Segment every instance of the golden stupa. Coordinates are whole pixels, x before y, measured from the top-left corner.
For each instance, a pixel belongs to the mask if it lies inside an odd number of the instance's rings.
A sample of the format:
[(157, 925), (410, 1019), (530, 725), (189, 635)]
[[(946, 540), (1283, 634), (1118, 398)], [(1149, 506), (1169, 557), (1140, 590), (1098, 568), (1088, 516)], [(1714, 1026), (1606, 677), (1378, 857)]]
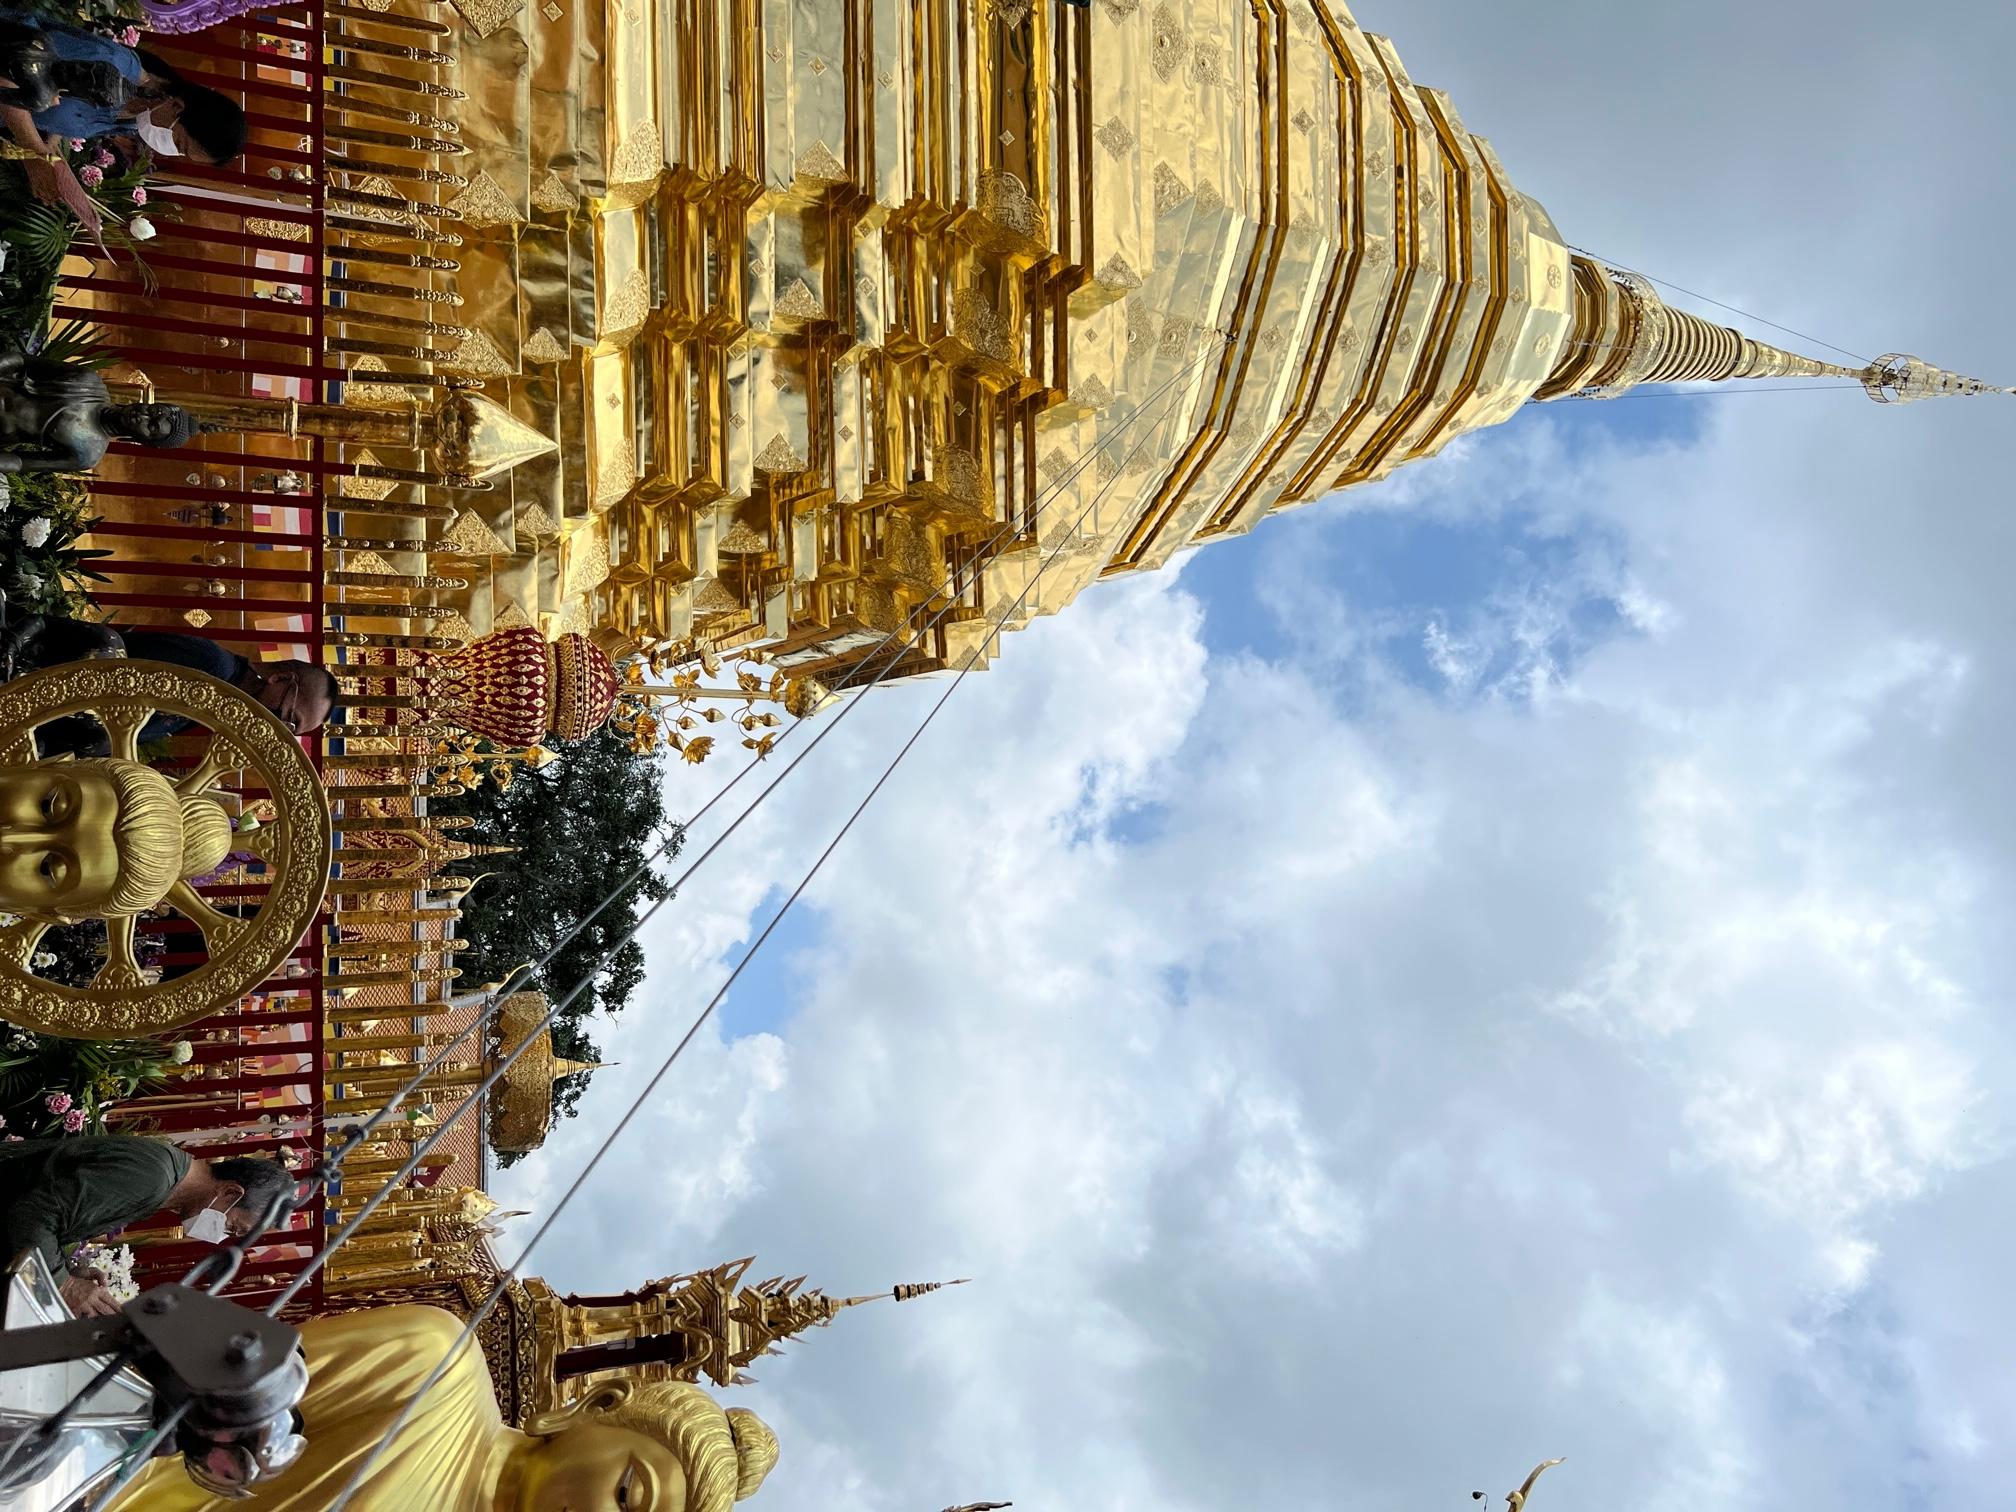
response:
[(1575, 253), (1443, 94), (1413, 83), (1392, 46), (1334, 3), (1210, 0), (985, 0), (977, 6), (608, 5), (459, 0), (466, 189), (454, 197), (465, 241), (458, 287), (514, 410), (559, 444), (479, 505), (490, 531), (519, 549), (460, 606), (479, 632), (515, 603), (553, 630), (600, 630), (611, 645), (771, 646), (773, 665), (830, 678), (900, 628), (945, 612), (896, 670), (928, 670), (989, 649), (995, 621), (1046, 570), (1006, 627), (1060, 608), (1096, 578), (1157, 567), (1184, 546), (1247, 530), (1272, 512), (1386, 473), (1541, 399), (1671, 380), (1848, 375), (1890, 400), (1982, 387), (1901, 357), (1855, 371), (1785, 353), (1665, 307), (1646, 284)]

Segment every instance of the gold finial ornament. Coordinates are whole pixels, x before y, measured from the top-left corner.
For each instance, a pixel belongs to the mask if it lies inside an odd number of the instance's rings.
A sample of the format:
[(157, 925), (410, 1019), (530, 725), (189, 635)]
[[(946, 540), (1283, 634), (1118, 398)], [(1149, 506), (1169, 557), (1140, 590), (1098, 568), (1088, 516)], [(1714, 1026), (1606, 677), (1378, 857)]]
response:
[[(167, 664), (121, 659), (72, 663), (33, 673), (0, 687), (0, 906), (13, 920), (0, 927), (0, 1018), (42, 1032), (76, 1038), (120, 1038), (168, 1032), (239, 998), (278, 968), (302, 938), (320, 908), (334, 848), (329, 804), (314, 767), (292, 732), (248, 694), (215, 678)], [(135, 951), (138, 915), (155, 907), (169, 907), (198, 926), (209, 959), (168, 983), (156, 984), (139, 967)], [(106, 963), (87, 987), (66, 987), (33, 974), (37, 946), (50, 926), (89, 918), (103, 919), (107, 928)], [(207, 726), (213, 737), (194, 770), (170, 778), (139, 760), (140, 732), (158, 712)], [(235, 851), (250, 854), (268, 867), (269, 889), (244, 915), (220, 912), (193, 885)], [(50, 722), (73, 715), (92, 715), (108, 734), (110, 758), (85, 761), (40, 757), (35, 733)], [(233, 835), (230, 820), (211, 793), (224, 773), (241, 770), (270, 796), (273, 818)]]
[(1876, 402), (1892, 404), (1910, 403), (1936, 397), (1967, 396), (1989, 393), (2008, 395), (2016, 390), (1986, 384), (1981, 380), (1962, 376), (1931, 366), (1915, 356), (1886, 353), (1859, 374), (1866, 390)]

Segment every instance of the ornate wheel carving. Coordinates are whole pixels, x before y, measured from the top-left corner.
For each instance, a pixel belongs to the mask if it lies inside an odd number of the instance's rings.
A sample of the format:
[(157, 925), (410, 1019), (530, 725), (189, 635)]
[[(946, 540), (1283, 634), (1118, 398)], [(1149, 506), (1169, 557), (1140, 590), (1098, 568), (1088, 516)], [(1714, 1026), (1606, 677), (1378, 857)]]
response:
[(106, 963), (87, 987), (66, 987), (33, 974), (35, 950), (54, 920), (29, 916), (0, 929), (0, 1018), (46, 1033), (78, 1038), (119, 1038), (165, 1033), (216, 1011), (259, 985), (285, 961), (317, 916), (329, 877), (334, 841), (328, 799), (312, 763), (292, 733), (254, 698), (229, 684), (185, 668), (147, 661), (105, 660), (72, 663), (29, 674), (0, 687), (0, 768), (53, 766), (37, 757), (36, 730), (68, 715), (90, 714), (106, 729), (112, 757), (138, 763), (140, 733), (156, 713), (182, 717), (213, 732), (208, 749), (186, 776), (163, 771), (179, 798), (211, 792), (227, 773), (244, 772), (243, 788), (264, 788), (276, 815), (269, 824), (233, 836), (231, 849), (264, 862), (270, 885), (265, 895), (245, 898), (243, 915), (214, 907), (188, 879), (175, 881), (160, 904), (190, 920), (202, 934), (208, 960), (181, 975), (155, 985), (142, 972), (135, 953), (137, 919), (129, 915), (107, 917)]

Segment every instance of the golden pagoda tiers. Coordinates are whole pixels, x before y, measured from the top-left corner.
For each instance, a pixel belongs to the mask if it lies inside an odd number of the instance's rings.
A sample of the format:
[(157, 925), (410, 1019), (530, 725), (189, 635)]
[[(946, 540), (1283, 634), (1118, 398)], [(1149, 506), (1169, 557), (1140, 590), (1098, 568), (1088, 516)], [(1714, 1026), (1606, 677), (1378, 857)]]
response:
[[(1644, 282), (1578, 254), (1443, 93), (1413, 82), (1395, 49), (1334, 0), (1288, 0), (1264, 13), (1230, 0), (989, 1), (954, 23), (928, 8), (526, 3), (453, 0), (461, 27), (431, 44), (455, 62), (420, 123), (455, 148), (453, 182), (337, 173), (347, 202), (410, 241), (434, 237), (428, 285), (395, 311), (364, 289), (357, 307), (434, 333), (428, 344), (359, 346), (344, 407), (384, 413), (349, 492), (404, 490), (430, 459), (386, 428), (473, 382), (514, 419), (509, 465), (447, 503), (377, 506), (453, 522), (428, 548), (454, 565), (429, 583), (437, 632), (465, 640), (511, 626), (597, 634), (607, 650), (689, 658), (765, 647), (771, 667), (837, 685), (894, 633), (931, 627), (892, 671), (926, 671), (991, 653), (995, 622), (1057, 611), (1095, 580), (1159, 567), (1175, 553), (1424, 457), (1536, 400), (1618, 394), (1646, 382), (1847, 376), (1886, 402), (1982, 392), (1987, 386), (1903, 357), (1852, 370), (1780, 350), (1666, 307)], [(394, 0), (388, 12), (434, 27), (439, 7)]]
[(991, 624), (1053, 559), (1007, 627), (1062, 607), (1094, 580), (1159, 567), (1181, 548), (1248, 530), (1272, 513), (1387, 474), (1539, 399), (1622, 393), (1643, 382), (1851, 376), (1886, 401), (1978, 392), (1985, 386), (1901, 357), (1850, 370), (1783, 352), (1664, 306), (1643, 282), (1578, 254), (1441, 92), (1415, 85), (1390, 42), (1362, 30), (1344, 4), (1293, 0), (1266, 14), (1230, 0), (1101, 0), (1087, 7), (999, 1), (951, 40), (930, 13), (880, 7), (858, 25), (839, 9), (627, 6), (607, 12), (603, 194), (581, 206), (593, 234), (600, 336), (573, 371), (593, 484), (590, 517), (594, 623), (646, 647), (767, 645), (772, 666), (831, 679), (896, 631), (944, 615), (897, 671), (929, 670), (990, 649)]

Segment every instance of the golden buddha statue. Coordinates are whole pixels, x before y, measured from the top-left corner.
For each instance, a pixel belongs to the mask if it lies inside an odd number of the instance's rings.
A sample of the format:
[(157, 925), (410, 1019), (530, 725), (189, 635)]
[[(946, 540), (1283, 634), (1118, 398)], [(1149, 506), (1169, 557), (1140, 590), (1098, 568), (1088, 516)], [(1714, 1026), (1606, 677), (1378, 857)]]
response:
[(178, 793), (168, 779), (144, 764), (115, 758), (0, 766), (0, 910), (51, 922), (71, 922), (81, 917), (133, 916), (161, 903), (178, 880), (203, 876), (219, 867), (231, 848), (232, 822), (213, 797)]
[[(112, 658), (61, 664), (0, 684), (0, 1017), (20, 1026), (69, 1037), (118, 1038), (172, 1031), (245, 994), (287, 958), (316, 916), (328, 879), (334, 841), (328, 801), (315, 768), (293, 731), (241, 689), (180, 666)], [(137, 917), (164, 906), (197, 925), (207, 959), (164, 984), (138, 966)], [(33, 962), (49, 927), (86, 919), (105, 921), (105, 963), (86, 986), (70, 986), (38, 976)], [(160, 714), (210, 733), (195, 766), (170, 776), (140, 761), (141, 732)], [(261, 891), (216, 907), (195, 884), (236, 852), (264, 863)], [(104, 729), (106, 757), (41, 756), (38, 735), (45, 727), (86, 715)], [(237, 828), (213, 790), (233, 774), (270, 800), (271, 820)]]
[[(778, 1458), (775, 1435), (747, 1410), (724, 1411), (702, 1389), (682, 1383), (610, 1383), (555, 1411), (533, 1416), (521, 1431), (504, 1425), (481, 1349), (461, 1348), (410, 1418), (369, 1466), (347, 1506), (360, 1512), (724, 1512), (755, 1492)], [(232, 1506), (259, 1512), (324, 1512), (336, 1499), (460, 1338), (461, 1321), (435, 1308), (394, 1305), (309, 1321), (301, 1329), (311, 1382), (300, 1406), (308, 1446), (299, 1461), (245, 1501), (225, 1501), (195, 1486), (178, 1460), (158, 1460), (112, 1505), (120, 1512), (220, 1512)]]

